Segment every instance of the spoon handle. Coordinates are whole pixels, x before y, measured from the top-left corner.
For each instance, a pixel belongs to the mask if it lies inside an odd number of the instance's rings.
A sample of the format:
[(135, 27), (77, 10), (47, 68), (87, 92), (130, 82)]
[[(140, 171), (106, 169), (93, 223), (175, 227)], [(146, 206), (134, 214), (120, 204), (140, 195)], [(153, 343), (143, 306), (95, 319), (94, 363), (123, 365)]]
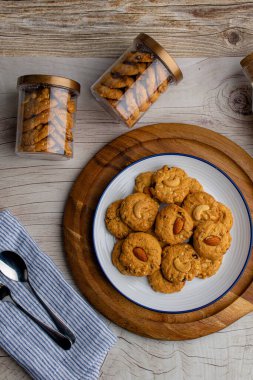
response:
[(76, 338), (74, 334), (66, 325), (46, 303), (35, 291), (29, 281), (28, 283), (33, 293), (50, 316), (51, 318), (54, 322), (60, 332), (70, 339), (70, 340), (72, 344), (75, 342)]
[(10, 302), (11, 301), (15, 306), (32, 320), (54, 340), (61, 348), (65, 350), (69, 350), (71, 348), (72, 344), (71, 340), (69, 338), (48, 326), (44, 323), (31, 314), (21, 306), (13, 300), (11, 296), (8, 298), (11, 300), (6, 302)]

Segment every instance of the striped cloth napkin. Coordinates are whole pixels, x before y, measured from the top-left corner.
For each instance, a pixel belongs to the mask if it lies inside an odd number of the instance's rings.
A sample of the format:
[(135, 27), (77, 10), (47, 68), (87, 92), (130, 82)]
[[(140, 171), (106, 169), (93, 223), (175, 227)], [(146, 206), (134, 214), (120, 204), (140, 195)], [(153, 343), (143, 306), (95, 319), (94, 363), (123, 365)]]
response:
[[(9, 211), (2, 211), (0, 215), (0, 251), (11, 250), (20, 254), (27, 263), (30, 282), (36, 291), (73, 331), (77, 339), (69, 351), (63, 350), (42, 330), (12, 304), (8, 302), (0, 302), (0, 346), (22, 366), (29, 373), (32, 378), (42, 380), (82, 380), (97, 379), (99, 375), (99, 370), (109, 349), (116, 341), (115, 337), (86, 302), (70, 287), (49, 257), (42, 252), (23, 227), (13, 216)], [(0, 282), (8, 286), (15, 301), (49, 325), (55, 327), (46, 312), (24, 284), (12, 282), (0, 274)]]

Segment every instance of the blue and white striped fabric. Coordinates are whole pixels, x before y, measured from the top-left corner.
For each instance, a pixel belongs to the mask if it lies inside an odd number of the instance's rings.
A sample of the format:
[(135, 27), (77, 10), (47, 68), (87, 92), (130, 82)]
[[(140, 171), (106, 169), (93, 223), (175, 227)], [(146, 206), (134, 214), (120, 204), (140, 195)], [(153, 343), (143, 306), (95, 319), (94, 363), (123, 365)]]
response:
[[(2, 211), (0, 215), (0, 250), (14, 250), (24, 258), (28, 267), (30, 281), (36, 291), (68, 325), (76, 335), (76, 341), (69, 351), (65, 351), (60, 348), (34, 323), (13, 305), (8, 302), (0, 302), (0, 346), (10, 355), (29, 373), (32, 378), (42, 380), (66, 380), (97, 379), (100, 367), (108, 351), (116, 341), (115, 337), (99, 318), (89, 305), (70, 287), (49, 257), (41, 251), (22, 226), (9, 211)], [(53, 326), (51, 321), (47, 314), (30, 292), (25, 285), (10, 281), (0, 274), (0, 281), (9, 287), (14, 298), (17, 302), (42, 320)]]

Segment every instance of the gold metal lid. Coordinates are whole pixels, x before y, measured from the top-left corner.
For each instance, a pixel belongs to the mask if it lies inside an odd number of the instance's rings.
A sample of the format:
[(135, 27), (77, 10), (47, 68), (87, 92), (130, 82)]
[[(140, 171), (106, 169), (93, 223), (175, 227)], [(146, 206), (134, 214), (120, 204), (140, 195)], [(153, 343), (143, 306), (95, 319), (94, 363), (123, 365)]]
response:
[(177, 82), (178, 82), (183, 79), (183, 75), (182, 72), (179, 67), (175, 61), (167, 52), (161, 45), (148, 35), (144, 33), (140, 33), (135, 39), (136, 42), (141, 42), (154, 52), (154, 54), (158, 56), (159, 58), (163, 63), (169, 70)]
[(246, 56), (246, 57), (242, 59), (240, 63), (243, 69), (245, 74), (252, 83), (253, 81), (253, 53), (250, 54)]
[(19, 77), (17, 82), (17, 86), (33, 84), (35, 85), (37, 84), (41, 84), (57, 86), (67, 88), (71, 90), (73, 90), (79, 93), (80, 93), (80, 84), (74, 80), (65, 77), (50, 75), (39, 74), (33, 75), (26, 75)]
[(253, 65), (253, 52), (252, 52), (240, 61), (241, 66), (244, 68), (250, 64), (251, 62)]

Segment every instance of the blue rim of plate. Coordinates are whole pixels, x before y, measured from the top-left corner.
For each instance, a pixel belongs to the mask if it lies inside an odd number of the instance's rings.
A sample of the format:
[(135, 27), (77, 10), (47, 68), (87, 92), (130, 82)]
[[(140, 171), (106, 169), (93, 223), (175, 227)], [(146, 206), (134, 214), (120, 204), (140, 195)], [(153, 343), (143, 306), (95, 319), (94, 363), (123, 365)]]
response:
[[(170, 314), (181, 314), (193, 312), (204, 308), (213, 304), (219, 300), (229, 292), (233, 288), (240, 278), (244, 271), (250, 258), (253, 241), (253, 228), (251, 215), (249, 207), (245, 198), (240, 189), (232, 179), (222, 170), (215, 165), (208, 161), (204, 159), (191, 155), (179, 153), (160, 153), (144, 157), (130, 164), (116, 175), (113, 178), (106, 187), (102, 193), (95, 211), (93, 222), (92, 235), (94, 248), (97, 260), (104, 274), (107, 279), (116, 290), (123, 296), (130, 301), (146, 309), (157, 312), (161, 313)], [(214, 300), (202, 306), (192, 309), (181, 311), (165, 311), (157, 309), (152, 308), (141, 304), (135, 301), (121, 292), (117, 287), (110, 279), (107, 275), (99, 259), (96, 248), (95, 241), (95, 234), (94, 227), (97, 214), (99, 208), (105, 194), (108, 188), (111, 184), (116, 178), (130, 167), (138, 163), (151, 158), (160, 156), (182, 156), (192, 158), (205, 163), (211, 166), (217, 170), (225, 176), (232, 184), (236, 189), (243, 201), (245, 205), (247, 211), (250, 227), (250, 242), (247, 257), (243, 266), (239, 274), (231, 286), (224, 292), (218, 297)]]

